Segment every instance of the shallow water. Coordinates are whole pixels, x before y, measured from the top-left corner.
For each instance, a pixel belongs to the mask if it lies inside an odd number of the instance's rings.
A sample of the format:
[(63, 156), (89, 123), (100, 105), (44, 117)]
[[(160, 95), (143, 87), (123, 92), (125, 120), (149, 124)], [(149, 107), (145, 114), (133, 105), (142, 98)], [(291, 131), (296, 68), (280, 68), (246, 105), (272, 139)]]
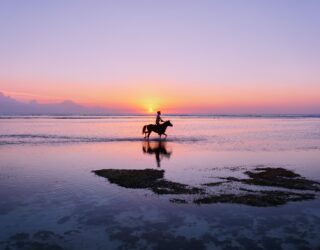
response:
[[(168, 139), (162, 143), (153, 134), (150, 143), (143, 141), (141, 131), (144, 124), (153, 123), (153, 117), (80, 117), (59, 119), (47, 117), (0, 119), (0, 247), (22, 248), (71, 249), (180, 249), (257, 249), (291, 249), (306, 248), (315, 249), (320, 247), (320, 224), (319, 195), (311, 201), (290, 202), (281, 206), (263, 208), (237, 204), (220, 204), (196, 205), (192, 203), (180, 204), (169, 202), (173, 195), (157, 195), (146, 189), (128, 189), (109, 183), (107, 179), (95, 175), (91, 170), (104, 169), (142, 169), (149, 168), (165, 170), (165, 179), (198, 187), (205, 183), (219, 180), (218, 177), (236, 176), (244, 177), (243, 172), (257, 166), (280, 167), (292, 170), (309, 179), (320, 181), (320, 119), (308, 117), (180, 117), (174, 116), (170, 118), (174, 126), (168, 128)], [(213, 192), (238, 191), (238, 185), (233, 184), (216, 188)]]

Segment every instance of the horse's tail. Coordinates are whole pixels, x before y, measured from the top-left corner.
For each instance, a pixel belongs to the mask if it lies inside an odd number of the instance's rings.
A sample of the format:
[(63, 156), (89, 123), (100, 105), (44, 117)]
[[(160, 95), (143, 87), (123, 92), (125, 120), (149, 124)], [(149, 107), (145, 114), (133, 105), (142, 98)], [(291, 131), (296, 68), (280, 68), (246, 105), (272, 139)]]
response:
[(146, 132), (147, 126), (146, 124), (144, 127), (143, 125), (142, 134), (144, 134)]

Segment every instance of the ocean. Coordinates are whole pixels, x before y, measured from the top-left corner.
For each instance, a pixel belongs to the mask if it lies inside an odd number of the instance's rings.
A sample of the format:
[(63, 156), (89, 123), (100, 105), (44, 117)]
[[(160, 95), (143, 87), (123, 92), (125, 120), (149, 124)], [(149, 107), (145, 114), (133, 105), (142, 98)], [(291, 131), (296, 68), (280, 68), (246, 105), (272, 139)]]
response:
[[(174, 125), (167, 128), (168, 138), (160, 140), (158, 135), (152, 133), (149, 141), (143, 138), (142, 127), (146, 124), (154, 123), (154, 116), (4, 116), (0, 117), (0, 249), (318, 249), (320, 245), (320, 205), (318, 185), (320, 181), (320, 118), (315, 116), (195, 116), (163, 116)], [(250, 178), (258, 171), (270, 171), (270, 169), (284, 169), (296, 175), (300, 182), (296, 186), (282, 185), (290, 176), (284, 176), (281, 183), (262, 183)], [(151, 169), (150, 179), (136, 179), (135, 174), (143, 174), (145, 169)], [(93, 171), (103, 169), (110, 171), (103, 175)], [(308, 180), (310, 185), (306, 188), (304, 180)]]

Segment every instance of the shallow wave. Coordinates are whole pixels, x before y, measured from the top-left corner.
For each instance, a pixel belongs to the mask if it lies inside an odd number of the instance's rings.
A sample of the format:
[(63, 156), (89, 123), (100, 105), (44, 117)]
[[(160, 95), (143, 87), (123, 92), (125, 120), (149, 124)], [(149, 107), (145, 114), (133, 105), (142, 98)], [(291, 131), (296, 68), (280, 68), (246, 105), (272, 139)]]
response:
[[(25, 144), (61, 143), (86, 143), (109, 142), (137, 142), (141, 141), (142, 142), (147, 140), (142, 137), (89, 137), (91, 136), (85, 137), (69, 136), (59, 135), (37, 134), (9, 134), (5, 135), (0, 135), (0, 145)], [(164, 140), (170, 142), (184, 143), (191, 142), (195, 142), (204, 140), (203, 138), (189, 137), (171, 137)], [(160, 139), (161, 138), (150, 138), (149, 141), (160, 141)]]

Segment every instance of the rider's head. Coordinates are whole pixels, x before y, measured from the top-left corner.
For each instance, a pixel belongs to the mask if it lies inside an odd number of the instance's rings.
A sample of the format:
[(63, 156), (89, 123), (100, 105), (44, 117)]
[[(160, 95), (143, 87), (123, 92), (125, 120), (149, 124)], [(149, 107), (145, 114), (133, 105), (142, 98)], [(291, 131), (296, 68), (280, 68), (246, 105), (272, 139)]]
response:
[(157, 111), (157, 114), (160, 115), (161, 115), (161, 111)]

